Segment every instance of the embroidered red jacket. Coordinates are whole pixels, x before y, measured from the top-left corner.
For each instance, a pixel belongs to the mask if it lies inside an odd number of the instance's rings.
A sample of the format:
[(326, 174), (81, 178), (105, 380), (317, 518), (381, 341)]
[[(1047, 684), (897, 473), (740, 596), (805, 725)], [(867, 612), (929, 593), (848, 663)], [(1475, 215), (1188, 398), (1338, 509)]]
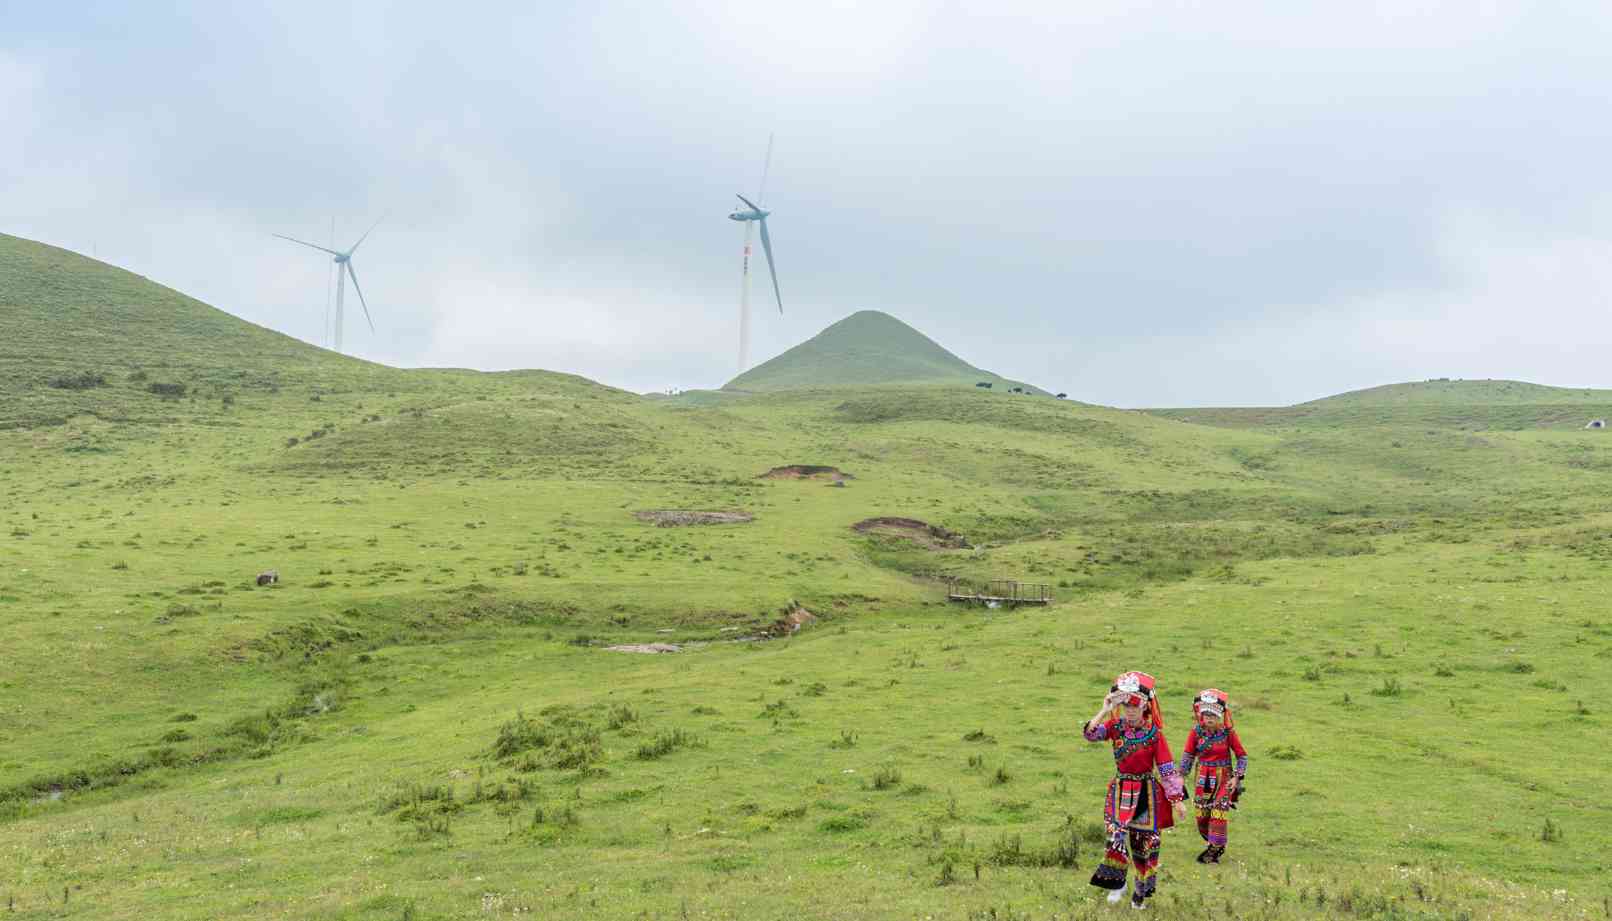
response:
[(1190, 776), (1196, 760), (1198, 772), (1194, 799), (1201, 804), (1224, 803), (1237, 788), (1233, 778), (1241, 778), (1246, 772), (1247, 755), (1235, 730), (1222, 728), (1211, 733), (1196, 726), (1188, 735), (1181, 767), (1183, 774)]
[(1105, 819), (1118, 825), (1134, 827), (1140, 823), (1155, 830), (1172, 827), (1173, 818), (1167, 804), (1177, 802), (1184, 798), (1182, 776), (1177, 770), (1172, 753), (1162, 731), (1149, 724), (1126, 728), (1121, 720), (1115, 719), (1102, 724), (1086, 727), (1082, 734), (1090, 741), (1110, 741), (1113, 748), (1117, 777), (1110, 783), (1105, 805)]

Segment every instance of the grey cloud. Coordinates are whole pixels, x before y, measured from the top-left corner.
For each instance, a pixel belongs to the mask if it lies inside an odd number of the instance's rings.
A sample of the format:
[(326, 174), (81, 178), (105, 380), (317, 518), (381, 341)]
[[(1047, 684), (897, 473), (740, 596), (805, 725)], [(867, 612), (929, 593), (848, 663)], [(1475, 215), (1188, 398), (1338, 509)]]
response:
[[(718, 385), (732, 373), (740, 229), (723, 218), (736, 191), (754, 190), (767, 131), (779, 136), (769, 194), (787, 314), (756, 311), (756, 354), (774, 354), (857, 308), (889, 309), (977, 364), (1087, 399), (1123, 405), (1292, 402), (1335, 390), (1445, 374), (1592, 384), (1605, 375), (1585, 339), (1605, 344), (1604, 274), (1590, 254), (1608, 238), (1609, 13), (1601, 4), (1237, 5), (1140, 4), (1122, 11), (1066, 4), (485, 5), (453, 10), (295, 4), (244, 12), (200, 4), (159, 11), (31, 9), (0, 45), (0, 96), (23, 139), (0, 145), (0, 229), (91, 251), (263, 324), (318, 341), (326, 266), (267, 233), (353, 236), (377, 216), (390, 215), (358, 260), (380, 335), (348, 327), (349, 347), (390, 363), (552, 367), (639, 390)], [(1548, 289), (1551, 311), (1521, 303)]]

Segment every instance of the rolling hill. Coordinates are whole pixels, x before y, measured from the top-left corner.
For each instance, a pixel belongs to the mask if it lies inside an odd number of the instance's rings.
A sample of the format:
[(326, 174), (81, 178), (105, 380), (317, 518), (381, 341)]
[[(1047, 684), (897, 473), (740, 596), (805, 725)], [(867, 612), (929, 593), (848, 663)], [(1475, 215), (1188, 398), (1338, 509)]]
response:
[[(976, 389), (933, 352), (915, 382), (647, 400), (565, 374), (384, 369), (270, 337), (190, 299), (93, 262), (36, 250), (39, 267), (7, 270), (5, 368), (0, 456), (0, 870), (9, 918), (141, 919), (753, 918), (1096, 918), (1106, 906), (1084, 881), (1103, 852), (1102, 802), (1114, 761), (1077, 730), (1122, 667), (1158, 675), (1176, 750), (1197, 688), (1227, 688), (1252, 766), (1224, 865), (1199, 866), (1191, 826), (1165, 836), (1159, 918), (1590, 919), (1603, 915), (1612, 813), (1592, 793), (1612, 781), (1603, 753), (1612, 677), (1612, 626), (1605, 613), (1612, 439), (1585, 431), (1474, 431), (1473, 404), (1309, 408), (1329, 429), (1208, 427), (1138, 413)], [(1036, 609), (967, 609), (944, 602), (948, 580), (1045, 582), (1056, 602)], [(82, 390), (51, 387), (45, 375), (99, 369), (109, 380)], [(766, 475), (782, 465), (833, 465), (851, 476), (835, 480)], [(783, 610), (819, 618), (789, 638), (763, 639)], [(138, 374), (191, 385), (180, 400), (142, 390)], [(967, 537), (967, 548), (933, 540), (909, 518)], [(631, 656), (608, 647), (651, 642), (678, 652)], [(910, 335), (886, 330), (896, 352), (914, 357)], [(236, 354), (211, 345), (262, 342)]]
[(1612, 416), (1612, 390), (1556, 387), (1511, 380), (1477, 380), (1435, 379), (1392, 384), (1341, 393), (1286, 407), (1213, 407), (1150, 409), (1151, 414), (1197, 424), (1239, 428), (1276, 427), (1322, 428), (1387, 426), (1404, 427), (1428, 426), (1469, 430), (1578, 429), (1591, 419)]
[(144, 277), (53, 246), (0, 233), (0, 385), (9, 398), (0, 409), (0, 427), (60, 420), (81, 412), (123, 419), (171, 414), (175, 397), (212, 396), (275, 388), (372, 387), (398, 380), (399, 371), (334, 353), (240, 319)]
[(731, 391), (766, 392), (791, 389), (900, 384), (948, 384), (969, 385), (986, 380), (998, 387), (1023, 387), (1029, 392), (1041, 394), (1041, 390), (974, 367), (906, 323), (881, 311), (863, 310), (833, 324), (809, 340), (735, 377), (722, 388)]
[(1612, 401), (1612, 390), (1584, 388), (1564, 388), (1510, 380), (1472, 380), (1447, 378), (1385, 385), (1333, 395), (1304, 403), (1298, 406), (1427, 405), (1432, 404), (1465, 405), (1483, 404), (1496, 405), (1546, 404), (1550, 405), (1580, 403), (1605, 404)]

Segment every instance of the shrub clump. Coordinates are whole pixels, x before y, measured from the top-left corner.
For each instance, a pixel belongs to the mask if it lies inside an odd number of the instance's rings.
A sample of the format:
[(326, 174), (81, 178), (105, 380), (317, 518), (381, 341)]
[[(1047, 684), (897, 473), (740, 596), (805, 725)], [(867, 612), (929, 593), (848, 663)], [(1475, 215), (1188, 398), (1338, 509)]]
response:
[(150, 382), (147, 387), (148, 392), (165, 399), (180, 399), (187, 393), (187, 385), (180, 383)]
[(676, 728), (659, 733), (654, 739), (642, 743), (637, 750), (636, 757), (642, 760), (656, 760), (681, 748), (700, 746), (702, 742), (696, 737), (680, 729)]
[(77, 374), (60, 376), (52, 379), (48, 382), (50, 387), (65, 390), (87, 390), (107, 386), (107, 377), (104, 373), (98, 372), (85, 371)]
[(604, 753), (599, 729), (563, 710), (547, 721), (534, 720), (518, 712), (515, 717), (501, 726), (491, 750), (495, 758), (506, 761), (524, 753), (541, 752), (542, 758), (527, 758), (521, 765), (522, 770), (534, 770), (540, 767), (559, 769), (585, 768), (603, 759)]

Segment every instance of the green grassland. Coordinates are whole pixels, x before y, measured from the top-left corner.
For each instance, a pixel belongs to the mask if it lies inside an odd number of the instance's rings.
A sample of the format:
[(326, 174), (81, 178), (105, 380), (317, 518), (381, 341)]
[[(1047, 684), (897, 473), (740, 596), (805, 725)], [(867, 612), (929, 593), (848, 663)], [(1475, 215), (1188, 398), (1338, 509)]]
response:
[[(1252, 767), (1225, 865), (1200, 867), (1191, 831), (1167, 833), (1157, 915), (1168, 918), (1606, 918), (1612, 914), (1612, 808), (1605, 804), (1612, 628), (1605, 595), (1612, 540), (1612, 436), (1549, 420), (1554, 402), (1393, 404), (1326, 421), (1206, 424), (938, 382), (651, 401), (563, 374), (396, 370), (349, 360), (255, 329), (141, 279), (47, 247), (0, 237), (0, 326), (27, 334), (0, 345), (0, 649), (0, 898), (17, 918), (1088, 918), (1112, 912), (1089, 885), (1109, 755), (1077, 734), (1115, 672), (1144, 667), (1161, 679), (1171, 742), (1180, 748), (1191, 692), (1210, 684), (1230, 690)], [(1052, 583), (1056, 604), (1015, 610), (947, 606), (945, 580), (1006, 577)], [(960, 534), (967, 547), (851, 528), (874, 516), (914, 517)], [(659, 509), (748, 511), (749, 523), (660, 528), (633, 513)], [(794, 637), (749, 641), (795, 604), (820, 617)], [(783, 464), (834, 465), (852, 479), (770, 479), (758, 475)], [(680, 643), (675, 655), (622, 654), (606, 645)], [(120, 338), (101, 320), (145, 316), (145, 333)], [(1484, 425), (1504, 409), (1528, 424)]]

